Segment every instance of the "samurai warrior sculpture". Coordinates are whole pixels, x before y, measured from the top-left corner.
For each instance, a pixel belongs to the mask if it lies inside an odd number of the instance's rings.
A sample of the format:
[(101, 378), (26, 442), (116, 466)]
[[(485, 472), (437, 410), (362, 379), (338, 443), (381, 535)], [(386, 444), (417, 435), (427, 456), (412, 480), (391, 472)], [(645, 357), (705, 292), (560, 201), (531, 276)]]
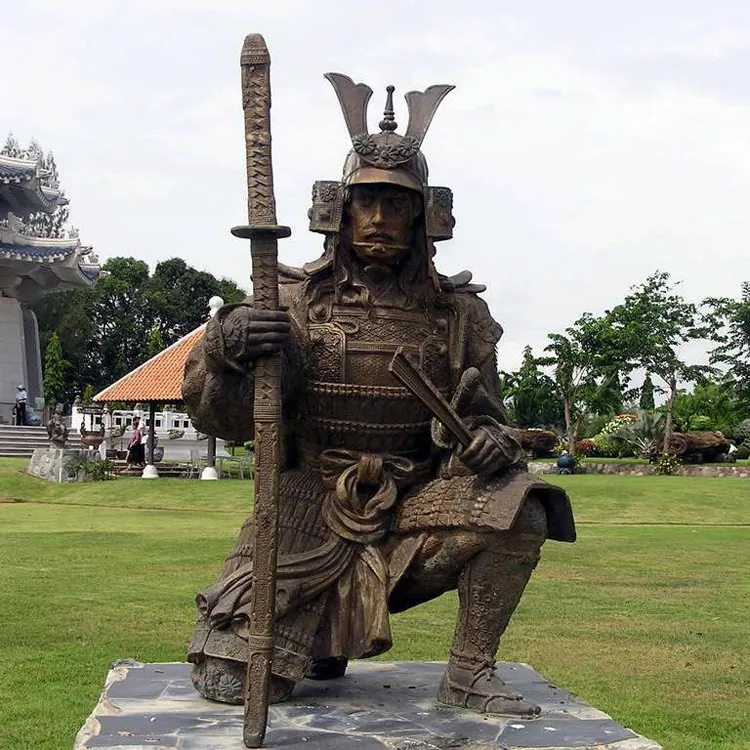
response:
[[(309, 229), (325, 235), (323, 256), (302, 268), (280, 267), (281, 312), (255, 309), (251, 300), (222, 307), (188, 357), (183, 391), (198, 430), (236, 442), (253, 439), (254, 369), (264, 357), (282, 352), (283, 461), (280, 488), (275, 640), (270, 698), (275, 703), (289, 698), (298, 680), (342, 677), (350, 660), (382, 654), (392, 646), (389, 616), (458, 588), (459, 610), (449, 660), (437, 693), (439, 702), (480, 712), (532, 716), (540, 709), (506, 687), (493, 668), (499, 642), (538, 561), (544, 540), (575, 541), (574, 523), (566, 493), (529, 475), (522, 449), (504, 419), (494, 352), (502, 333), (467, 271), (450, 278), (435, 271), (435, 243), (453, 237), (452, 194), (448, 188), (428, 186), (428, 168), (420, 147), (436, 109), (452, 86), (436, 86), (406, 95), (410, 120), (405, 135), (397, 134), (390, 86), (380, 133), (369, 135), (365, 119), (371, 89), (340, 74), (328, 74), (342, 107), (353, 147), (346, 158), (342, 180), (315, 183)], [(198, 593), (199, 618), (189, 649), (195, 686), (206, 698), (241, 704), (248, 649), (247, 625), (253, 579), (254, 517), (245, 522), (218, 583)], [(393, 373), (398, 356), (408, 363), (417, 379), (456, 415), (460, 429), (454, 430)]]

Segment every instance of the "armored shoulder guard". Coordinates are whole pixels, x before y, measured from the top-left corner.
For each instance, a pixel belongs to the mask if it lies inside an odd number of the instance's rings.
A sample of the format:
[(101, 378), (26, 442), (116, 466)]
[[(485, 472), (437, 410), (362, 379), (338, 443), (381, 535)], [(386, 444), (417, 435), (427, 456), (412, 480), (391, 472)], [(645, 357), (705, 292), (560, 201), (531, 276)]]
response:
[(280, 285), (298, 283), (307, 279), (309, 274), (302, 268), (294, 267), (279, 263), (278, 266), (278, 276)]
[(485, 285), (470, 283), (473, 275), (467, 270), (449, 277), (439, 274), (440, 290), (445, 292), (468, 293), (479, 294), (487, 290)]

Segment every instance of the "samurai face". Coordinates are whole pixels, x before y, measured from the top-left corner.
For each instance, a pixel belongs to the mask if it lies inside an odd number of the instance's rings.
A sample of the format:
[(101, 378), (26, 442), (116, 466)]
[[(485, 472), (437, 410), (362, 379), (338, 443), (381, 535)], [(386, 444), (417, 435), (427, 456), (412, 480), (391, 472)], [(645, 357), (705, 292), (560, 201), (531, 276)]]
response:
[(355, 253), (360, 260), (368, 265), (395, 266), (402, 260), (409, 251), (413, 239), (415, 220), (421, 212), (421, 200), (416, 192), (399, 186), (388, 184), (357, 184), (352, 187), (351, 201), (347, 207), (352, 243)]

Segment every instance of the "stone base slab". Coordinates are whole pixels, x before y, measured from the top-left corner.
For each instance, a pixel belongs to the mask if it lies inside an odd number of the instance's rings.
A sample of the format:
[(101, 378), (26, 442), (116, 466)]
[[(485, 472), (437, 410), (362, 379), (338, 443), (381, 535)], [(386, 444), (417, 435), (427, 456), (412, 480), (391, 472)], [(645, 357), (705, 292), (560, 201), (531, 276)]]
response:
[(76, 465), (85, 462), (98, 460), (100, 456), (99, 452), (94, 450), (71, 448), (36, 448), (33, 453), (26, 472), (37, 477), (60, 483), (80, 481), (85, 481), (85, 474), (76, 470)]
[[(290, 701), (271, 707), (265, 747), (292, 750), (448, 750), (527, 750), (543, 748), (547, 750), (662, 750), (660, 745), (631, 731), (574, 695), (554, 685), (525, 664), (499, 663), (498, 670), (509, 687), (542, 706), (542, 714), (534, 720), (482, 715), (436, 704), (435, 694), (445, 663), (411, 662), (392, 663), (363, 661), (351, 663), (344, 678), (322, 682), (305, 680), (297, 685)], [(242, 707), (210, 702), (197, 694), (189, 678), (190, 664), (146, 664), (125, 660), (112, 666), (99, 702), (76, 738), (74, 750), (168, 750), (240, 750), (242, 746)]]

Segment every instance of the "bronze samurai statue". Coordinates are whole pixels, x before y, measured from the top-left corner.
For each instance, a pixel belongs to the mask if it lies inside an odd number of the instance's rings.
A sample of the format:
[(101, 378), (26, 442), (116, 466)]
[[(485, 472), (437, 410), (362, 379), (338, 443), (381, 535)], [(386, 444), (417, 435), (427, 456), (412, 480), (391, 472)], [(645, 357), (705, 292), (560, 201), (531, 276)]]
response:
[[(495, 349), (502, 333), (468, 272), (446, 278), (432, 265), (436, 242), (453, 237), (452, 193), (448, 188), (428, 186), (427, 164), (420, 147), (437, 107), (453, 86), (436, 86), (406, 95), (410, 120), (405, 135), (397, 134), (390, 86), (380, 133), (369, 135), (365, 117), (372, 89), (339, 74), (327, 74), (342, 107), (353, 147), (346, 158), (342, 180), (315, 182), (309, 229), (325, 235), (323, 256), (302, 268), (280, 267), (280, 311), (257, 310), (249, 301), (222, 307), (188, 357), (183, 388), (188, 409), (198, 430), (235, 442), (253, 439), (254, 366), (260, 358), (282, 352), (283, 462), (281, 466), (275, 635), (270, 701), (283, 702), (302, 678), (324, 679), (344, 676), (348, 660), (382, 654), (392, 646), (389, 616), (458, 588), (459, 610), (450, 657), (437, 693), (440, 703), (486, 713), (534, 716), (540, 708), (507, 688), (494, 670), (497, 647), (537, 562), (544, 540), (575, 541), (573, 516), (566, 493), (528, 474), (524, 453), (507, 421), (500, 401)], [(218, 583), (198, 593), (199, 618), (189, 649), (194, 684), (205, 698), (241, 704), (247, 657), (247, 622), (253, 577), (254, 518), (244, 523)], [(391, 372), (395, 352), (403, 352), (460, 417), (469, 439), (464, 444)]]

